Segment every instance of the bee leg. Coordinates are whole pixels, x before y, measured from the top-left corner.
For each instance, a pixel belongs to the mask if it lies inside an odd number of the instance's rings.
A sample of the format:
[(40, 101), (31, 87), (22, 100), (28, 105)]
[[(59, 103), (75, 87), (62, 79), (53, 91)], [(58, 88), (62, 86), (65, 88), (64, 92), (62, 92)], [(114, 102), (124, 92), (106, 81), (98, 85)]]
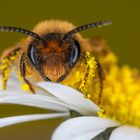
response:
[(20, 72), (22, 77), (25, 82), (29, 87), (30, 90), (34, 95), (35, 91), (32, 85), (28, 79), (26, 77), (26, 57), (25, 53), (23, 53), (20, 60)]
[(7, 86), (7, 82), (10, 75), (10, 70), (8, 68), (4, 68), (2, 71), (2, 89), (5, 90), (6, 90)]
[(10, 75), (10, 68), (12, 65), (12, 64), (16, 59), (17, 54), (20, 49), (21, 48), (16, 48), (12, 50), (6, 54), (4, 54), (0, 61), (1, 61), (0, 68), (0, 69), (2, 76), (2, 85), (4, 90), (5, 90), (7, 86), (7, 82)]
[(103, 80), (105, 80), (105, 77), (102, 66), (101, 65), (98, 60), (96, 60), (97, 64), (98, 76), (99, 74), (100, 82), (100, 86), (99, 97), (98, 104), (100, 104), (102, 95), (103, 85)]

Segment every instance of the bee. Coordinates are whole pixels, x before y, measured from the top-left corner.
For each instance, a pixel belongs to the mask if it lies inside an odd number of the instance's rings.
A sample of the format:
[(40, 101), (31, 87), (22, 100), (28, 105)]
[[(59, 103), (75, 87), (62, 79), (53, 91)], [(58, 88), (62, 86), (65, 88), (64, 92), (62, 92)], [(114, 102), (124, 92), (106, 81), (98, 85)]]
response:
[[(7, 81), (10, 74), (10, 70), (11, 66), (16, 67), (19, 71), (23, 81), (27, 84), (30, 90), (34, 93), (36, 92), (32, 83), (33, 79), (38, 82), (39, 81), (64, 82), (70, 74), (73, 69), (79, 65), (80, 60), (85, 53), (90, 51), (91, 46), (90, 46), (89, 42), (80, 35), (79, 32), (92, 28), (99, 27), (106, 25), (110, 25), (111, 21), (102, 21), (84, 25), (76, 28), (73, 24), (65, 21), (55, 20), (51, 20), (49, 21), (45, 21), (41, 22), (31, 31), (21, 28), (5, 26), (0, 26), (0, 31), (12, 32), (16, 32), (28, 35), (23, 40), (15, 45), (12, 49), (8, 50), (2, 55), (0, 59), (1, 65), (1, 72), (3, 85), (3, 89), (6, 89)], [(103, 75), (102, 68), (99, 62), (96, 59), (97, 64), (97, 68), (101, 83), (102, 85)], [(70, 81), (73, 82), (75, 81)]]

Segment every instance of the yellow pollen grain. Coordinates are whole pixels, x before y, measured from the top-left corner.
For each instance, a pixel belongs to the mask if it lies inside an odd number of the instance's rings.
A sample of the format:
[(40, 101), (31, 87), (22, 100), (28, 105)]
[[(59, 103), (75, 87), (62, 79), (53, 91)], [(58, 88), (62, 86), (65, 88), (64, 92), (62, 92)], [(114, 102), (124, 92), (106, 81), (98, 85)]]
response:
[(30, 89), (28, 85), (29, 84), (22, 84), (21, 87), (24, 91), (28, 91)]

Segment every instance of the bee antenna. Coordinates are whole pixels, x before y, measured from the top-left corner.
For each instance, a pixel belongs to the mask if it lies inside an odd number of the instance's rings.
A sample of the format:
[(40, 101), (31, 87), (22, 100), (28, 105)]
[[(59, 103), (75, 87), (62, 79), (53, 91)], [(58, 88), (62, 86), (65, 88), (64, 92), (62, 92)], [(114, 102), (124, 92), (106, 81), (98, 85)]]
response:
[(23, 33), (24, 34), (29, 35), (38, 40), (39, 41), (43, 41), (43, 39), (37, 34), (33, 32), (26, 29), (19, 28), (15, 27), (4, 26), (0, 26), (0, 31), (13, 32)]
[(108, 25), (109, 25), (113, 22), (109, 20), (103, 20), (105, 21), (101, 21), (89, 24), (84, 25), (76, 28), (72, 30), (65, 34), (65, 35), (62, 40), (63, 43), (70, 39), (72, 35), (73, 36), (75, 33), (79, 33), (78, 32), (92, 28), (105, 26)]

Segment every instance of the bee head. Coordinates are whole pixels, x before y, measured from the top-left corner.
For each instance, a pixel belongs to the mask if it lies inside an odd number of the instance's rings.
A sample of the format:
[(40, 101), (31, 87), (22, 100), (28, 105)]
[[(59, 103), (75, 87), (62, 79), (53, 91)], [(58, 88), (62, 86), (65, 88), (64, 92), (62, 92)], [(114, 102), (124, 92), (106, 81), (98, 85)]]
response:
[(44, 41), (45, 42), (37, 43), (32, 42), (29, 46), (28, 51), (28, 56), (29, 60), (34, 66), (41, 74), (43, 78), (43, 79), (52, 81), (59, 82), (63, 80), (68, 74), (70, 71), (72, 67), (74, 67), (78, 60), (80, 56), (80, 45), (78, 41), (74, 38), (73, 37), (65, 42), (62, 41), (65, 35), (61, 33), (49, 33), (45, 35), (43, 35), (41, 36)]

